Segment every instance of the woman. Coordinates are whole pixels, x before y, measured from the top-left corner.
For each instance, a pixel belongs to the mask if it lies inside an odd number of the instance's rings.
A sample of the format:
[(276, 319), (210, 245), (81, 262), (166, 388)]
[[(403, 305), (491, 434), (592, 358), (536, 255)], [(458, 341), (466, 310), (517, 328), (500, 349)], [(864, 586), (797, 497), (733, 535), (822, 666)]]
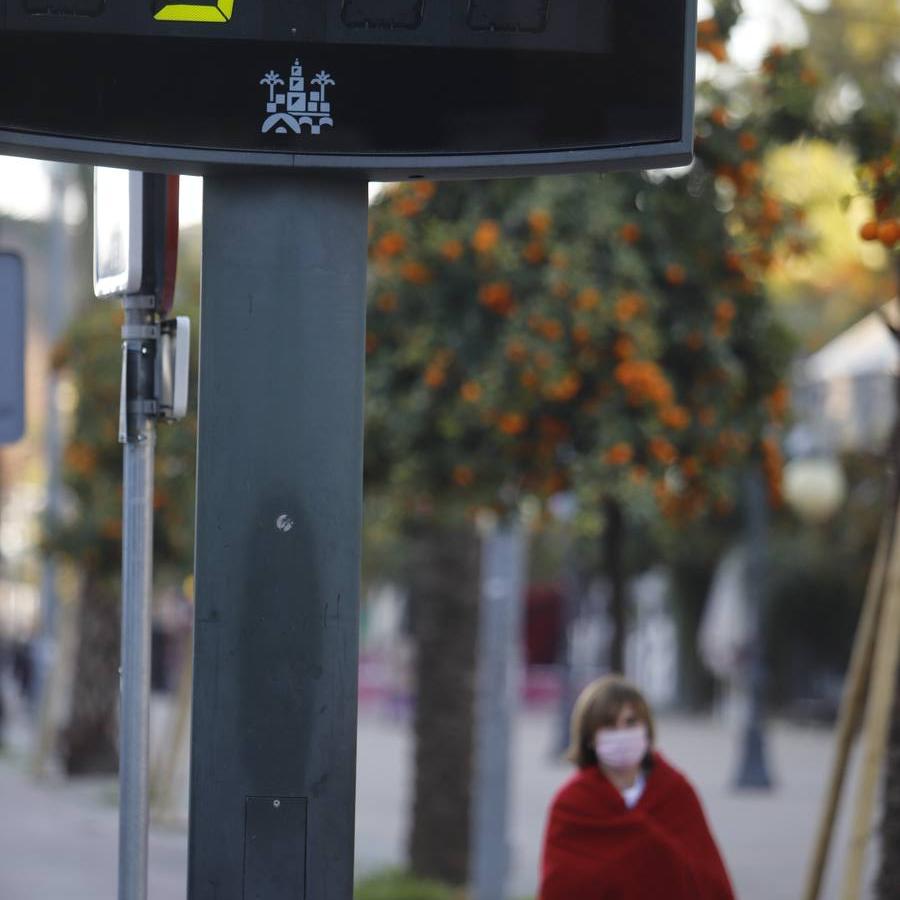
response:
[(578, 771), (561, 789), (553, 800), (546, 830), (542, 861), (540, 900), (735, 900), (729, 879), (696, 794), (684, 776), (654, 750), (654, 726), (649, 707), (638, 689), (620, 676), (608, 676), (591, 683), (580, 695), (573, 713), (568, 758), (578, 766)]

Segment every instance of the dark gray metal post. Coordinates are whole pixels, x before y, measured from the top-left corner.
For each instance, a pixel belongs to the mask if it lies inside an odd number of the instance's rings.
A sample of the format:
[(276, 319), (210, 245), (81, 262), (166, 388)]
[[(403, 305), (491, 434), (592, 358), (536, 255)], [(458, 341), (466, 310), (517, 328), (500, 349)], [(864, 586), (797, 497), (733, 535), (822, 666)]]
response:
[(475, 765), (475, 786), (472, 811), (472, 832), (471, 895), (474, 900), (501, 900), (505, 899), (510, 865), (509, 813), (513, 763), (511, 749), (521, 685), (521, 624), (526, 562), (526, 547), (523, 529), (517, 521), (504, 521), (482, 536), (481, 587)]
[(763, 474), (758, 465), (753, 465), (745, 479), (746, 525), (747, 552), (746, 591), (753, 630), (747, 663), (748, 669), (748, 707), (739, 765), (734, 784), (737, 788), (768, 789), (773, 786), (767, 762), (765, 719), (765, 691), (766, 687), (764, 629), (768, 576), (768, 502)]
[(188, 897), (192, 900), (350, 900), (352, 893), (355, 784), (358, 616), (362, 475), (364, 336), (367, 183), (275, 174), (211, 176), (205, 179), (196, 542), (196, 614)]

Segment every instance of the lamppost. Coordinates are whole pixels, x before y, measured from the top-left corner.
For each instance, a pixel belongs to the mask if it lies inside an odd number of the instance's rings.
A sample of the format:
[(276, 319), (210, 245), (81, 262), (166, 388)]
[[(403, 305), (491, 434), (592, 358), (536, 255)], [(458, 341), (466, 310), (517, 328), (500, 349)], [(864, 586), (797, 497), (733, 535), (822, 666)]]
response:
[(805, 523), (820, 524), (831, 518), (843, 502), (846, 495), (846, 479), (839, 463), (833, 456), (817, 455), (797, 458), (791, 461), (785, 466), (783, 479), (785, 497), (788, 503)]
[(562, 616), (560, 659), (560, 690), (558, 703), (556, 740), (551, 752), (554, 757), (564, 752), (570, 741), (570, 716), (575, 703), (576, 687), (572, 645), (573, 631), (580, 608), (580, 589), (575, 552), (574, 521), (578, 511), (578, 501), (574, 492), (568, 491), (554, 495), (549, 502), (550, 514), (565, 530), (565, 547), (563, 567)]
[[(772, 783), (767, 764), (763, 710), (766, 675), (764, 659), (763, 618), (767, 589), (768, 523), (766, 491), (762, 473), (756, 468), (747, 475), (745, 492), (747, 541), (747, 593), (753, 625), (753, 634), (749, 655), (749, 706), (741, 759), (735, 786), (742, 788), (769, 789)], [(838, 462), (833, 456), (816, 452), (795, 458), (785, 466), (783, 479), (786, 500), (806, 523), (819, 524), (827, 521), (837, 510), (846, 496), (846, 480)]]
[(766, 758), (766, 741), (763, 712), (766, 677), (765, 673), (763, 633), (764, 610), (766, 595), (768, 559), (768, 506), (763, 473), (758, 465), (753, 465), (746, 475), (744, 496), (745, 506), (747, 550), (745, 575), (746, 581), (746, 595), (752, 627), (747, 661), (748, 679), (748, 707), (740, 762), (735, 782), (736, 788), (769, 789), (772, 785)]

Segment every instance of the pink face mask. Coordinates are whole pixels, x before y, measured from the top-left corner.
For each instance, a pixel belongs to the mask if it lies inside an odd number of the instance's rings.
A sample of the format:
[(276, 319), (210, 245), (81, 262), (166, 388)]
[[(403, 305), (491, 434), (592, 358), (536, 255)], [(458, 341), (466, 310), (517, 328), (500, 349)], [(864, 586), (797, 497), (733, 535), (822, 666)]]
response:
[(602, 729), (598, 731), (595, 740), (595, 749), (598, 759), (602, 765), (610, 769), (628, 769), (638, 765), (646, 754), (649, 748), (649, 741), (646, 725), (641, 724), (630, 728), (622, 729)]

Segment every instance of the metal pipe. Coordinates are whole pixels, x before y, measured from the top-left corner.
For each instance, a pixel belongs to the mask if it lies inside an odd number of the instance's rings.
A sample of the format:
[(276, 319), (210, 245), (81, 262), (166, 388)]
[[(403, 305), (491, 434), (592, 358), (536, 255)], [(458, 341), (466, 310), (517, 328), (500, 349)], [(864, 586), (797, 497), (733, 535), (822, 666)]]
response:
[[(123, 387), (121, 416), (126, 425), (124, 432), (123, 543), (122, 552), (122, 623), (120, 685), (120, 743), (119, 900), (147, 900), (147, 850), (149, 807), (149, 709), (151, 650), (151, 602), (153, 551), (153, 513), (155, 422), (149, 414), (154, 390), (155, 339), (131, 338), (124, 341)], [(146, 326), (156, 318), (152, 307), (147, 310), (147, 299), (125, 297), (126, 322), (122, 332)]]
[(747, 475), (745, 491), (746, 503), (747, 563), (746, 581), (752, 626), (752, 634), (748, 657), (748, 707), (739, 766), (735, 781), (736, 788), (771, 789), (772, 783), (767, 761), (767, 747), (764, 712), (766, 681), (764, 634), (765, 606), (767, 595), (768, 537), (768, 516), (766, 488), (761, 470), (755, 465)]
[(482, 537), (481, 607), (479, 633), (479, 657), (477, 678), (476, 787), (473, 798), (472, 821), (473, 836), (471, 893), (473, 900), (503, 900), (506, 896), (510, 862), (509, 820), (512, 764), (511, 749), (519, 698), (521, 665), (520, 642), (523, 591), (526, 565), (526, 548), (523, 530), (517, 522), (503, 522)]

